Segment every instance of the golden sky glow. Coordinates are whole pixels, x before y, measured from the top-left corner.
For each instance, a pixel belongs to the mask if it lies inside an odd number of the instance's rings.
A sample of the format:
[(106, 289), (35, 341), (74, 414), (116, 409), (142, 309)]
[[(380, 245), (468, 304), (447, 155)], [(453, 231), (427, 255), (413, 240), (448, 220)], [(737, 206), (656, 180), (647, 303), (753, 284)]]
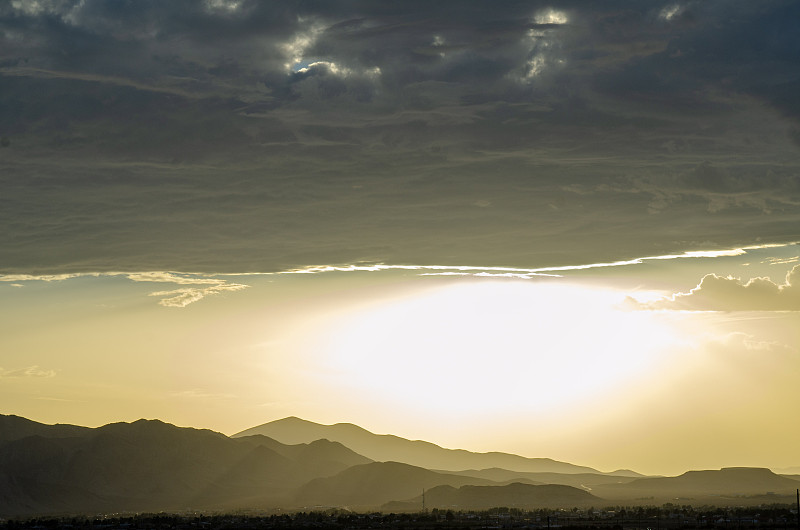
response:
[(425, 414), (467, 419), (502, 414), (558, 415), (568, 413), (570, 408), (659, 369), (668, 353), (681, 347), (680, 332), (668, 323), (657, 320), (651, 312), (623, 310), (623, 293), (555, 282), (476, 280), (456, 282), (386, 303), (379, 302), (336, 319), (310, 349), (319, 353), (318, 365), (325, 373), (322, 377), (341, 386), (355, 386), (359, 391)]
[(754, 276), (790, 296), (795, 291), (784, 280), (798, 261), (796, 245), (668, 259), (635, 260), (625, 265), (538, 271), (552, 276), (493, 276), (510, 272), (461, 267), (445, 270), (408, 267), (266, 275), (206, 276), (171, 273), (95, 275), (53, 278), (3, 276), (0, 389), (4, 410), (40, 421), (93, 425), (148, 417), (230, 433), (291, 414), (324, 423), (353, 422), (371, 430), (472, 450), (499, 450), (554, 458), (608, 470), (625, 467), (648, 473), (677, 473), (690, 469), (737, 465), (796, 466), (790, 418), (798, 397), (800, 311), (718, 311), (668, 306), (675, 294), (696, 288), (706, 274), (716, 273), (740, 290)]

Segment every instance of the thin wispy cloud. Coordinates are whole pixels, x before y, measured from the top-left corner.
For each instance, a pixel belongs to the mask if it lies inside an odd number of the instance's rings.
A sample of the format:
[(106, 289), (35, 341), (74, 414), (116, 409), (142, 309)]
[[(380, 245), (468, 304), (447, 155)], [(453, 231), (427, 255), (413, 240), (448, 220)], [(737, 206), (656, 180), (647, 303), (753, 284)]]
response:
[[(160, 290), (150, 293), (150, 296), (161, 297), (159, 304), (166, 307), (176, 307), (181, 308), (198, 301), (209, 296), (246, 289), (248, 285), (230, 282), (227, 279), (200, 274), (194, 274), (160, 271), (148, 271), (128, 273), (121, 272), (101, 273), (79, 273), (56, 275), (0, 275), (0, 282), (40, 281), (49, 282), (58, 282), (83, 277), (123, 277), (135, 282), (148, 282), (164, 284), (174, 284), (182, 286), (176, 289)], [(25, 284), (11, 283), (12, 286), (21, 287)]]
[(187, 287), (171, 290), (151, 292), (149, 296), (161, 297), (159, 304), (166, 307), (174, 307), (183, 308), (208, 296), (229, 292), (239, 291), (248, 287), (247, 285), (239, 284), (230, 284), (220, 280), (219, 284), (203, 287)]
[(192, 400), (202, 400), (225, 399), (231, 399), (237, 397), (233, 394), (225, 393), (211, 392), (197, 388), (196, 388), (172, 392), (169, 397)]
[(786, 258), (776, 257), (772, 257), (768, 258), (763, 262), (773, 265), (782, 265), (800, 262), (800, 256), (794, 256)]
[(769, 244), (722, 250), (704, 250), (688, 251), (678, 254), (671, 254), (656, 256), (650, 256), (620, 261), (535, 268), (487, 267), (463, 265), (403, 265), (381, 264), (335, 265), (313, 266), (279, 272), (279, 274), (316, 274), (332, 272), (372, 272), (392, 270), (422, 271), (421, 275), (468, 276), (504, 277), (522, 279), (530, 279), (538, 276), (547, 277), (560, 277), (559, 272), (564, 272), (640, 265), (650, 261), (676, 260), (685, 259), (731, 257), (742, 256), (753, 250), (787, 247), (796, 243), (787, 244)]
[(0, 366), (0, 379), (25, 378), (52, 378), (56, 376), (57, 372), (51, 369), (45, 369), (41, 368), (37, 365), (32, 365), (24, 368), (4, 369)]

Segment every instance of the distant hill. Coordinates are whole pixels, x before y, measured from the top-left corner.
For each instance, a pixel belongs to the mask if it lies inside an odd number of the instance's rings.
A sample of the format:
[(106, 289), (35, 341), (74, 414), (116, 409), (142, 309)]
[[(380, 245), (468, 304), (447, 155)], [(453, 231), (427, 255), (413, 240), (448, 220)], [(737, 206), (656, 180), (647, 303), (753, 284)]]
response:
[(477, 477), (499, 482), (512, 482), (517, 481), (538, 484), (554, 484), (567, 485), (580, 488), (604, 484), (622, 484), (632, 482), (643, 475), (629, 476), (595, 473), (577, 473), (573, 474), (542, 472), (524, 472), (495, 468), (458, 471), (451, 472), (459, 475)]
[(626, 469), (618, 469), (618, 470), (602, 473), (605, 475), (621, 477), (646, 477), (647, 475), (642, 474), (632, 470)]
[(578, 473), (601, 473), (594, 469), (545, 458), (528, 458), (512, 454), (498, 452), (480, 453), (457, 449), (446, 449), (429, 442), (407, 439), (392, 435), (378, 435), (350, 423), (339, 423), (332, 425), (323, 425), (294, 417), (290, 417), (260, 425), (232, 435), (238, 437), (261, 434), (287, 444), (306, 443), (322, 438), (339, 442), (358, 453), (376, 461), (397, 461), (425, 468), (449, 470), (481, 469), (494, 467), (527, 472)]
[(782, 494), (792, 494), (800, 485), (800, 481), (777, 475), (768, 469), (762, 468), (732, 467), (715, 470), (690, 471), (675, 477), (641, 478), (622, 484), (597, 485), (592, 491), (609, 499), (652, 496), (657, 499), (664, 498), (710, 496), (742, 496), (763, 495), (767, 493)]
[(304, 476), (315, 477), (333, 475), (349, 467), (372, 462), (372, 460), (354, 452), (340, 443), (322, 439), (307, 443), (289, 445), (283, 444), (263, 435), (254, 435), (235, 439), (244, 443), (266, 447), (295, 462), (300, 469), (304, 472)]
[(470, 484), (493, 484), (493, 482), (485, 479), (435, 472), (407, 464), (395, 462), (375, 462), (349, 468), (331, 477), (314, 479), (298, 489), (294, 502), (295, 506), (307, 509), (315, 507), (343, 507), (368, 509), (374, 509), (392, 500), (407, 499), (421, 493), (423, 489), (429, 489), (439, 485), (460, 486)]
[(15, 415), (0, 415), (0, 444), (35, 435), (48, 438), (78, 436), (85, 434), (92, 429), (75, 425), (61, 424), (49, 425), (40, 423)]
[[(468, 485), (457, 488), (447, 485), (435, 487), (425, 492), (425, 503), (427, 508), (463, 510), (484, 510), (496, 507), (518, 508), (528, 510), (543, 508), (576, 507), (593, 506), (603, 500), (581, 489), (563, 485), (534, 485), (518, 483), (502, 486), (476, 486)], [(385, 511), (417, 511), (422, 501), (421, 496), (405, 502), (390, 502), (381, 507)]]
[(57, 513), (79, 513), (105, 511), (148, 511), (218, 508), (276, 506), (289, 495), (293, 489), (314, 478), (337, 473), (355, 464), (363, 464), (371, 461), (334, 442), (320, 441), (308, 445), (288, 446), (265, 437), (251, 437), (235, 440), (213, 431), (178, 427), (155, 420), (111, 424), (95, 429), (25, 424), (17, 419), (0, 416), (0, 422), (18, 424), (35, 434), (0, 443), (0, 516)]

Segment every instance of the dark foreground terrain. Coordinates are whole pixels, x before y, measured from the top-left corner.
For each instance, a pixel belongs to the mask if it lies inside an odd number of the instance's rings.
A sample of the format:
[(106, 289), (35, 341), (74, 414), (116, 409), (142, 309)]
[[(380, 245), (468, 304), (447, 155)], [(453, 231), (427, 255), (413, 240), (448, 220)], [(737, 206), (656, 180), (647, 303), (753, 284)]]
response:
[(585, 510), (542, 510), (529, 511), (505, 508), (495, 508), (483, 511), (469, 511), (433, 510), (415, 513), (357, 513), (338, 510), (260, 515), (226, 514), (146, 514), (106, 515), (91, 517), (58, 517), (0, 520), (0, 530), (226, 530), (281, 528), (414, 529), (449, 528), (458, 529), (511, 529), (522, 528), (562, 530), (577, 529), (618, 530), (717, 529), (723, 530), (760, 529), (792, 530), (800, 527), (796, 510), (791, 505), (774, 505), (729, 508), (708, 506), (697, 508), (667, 504), (660, 507), (613, 507)]

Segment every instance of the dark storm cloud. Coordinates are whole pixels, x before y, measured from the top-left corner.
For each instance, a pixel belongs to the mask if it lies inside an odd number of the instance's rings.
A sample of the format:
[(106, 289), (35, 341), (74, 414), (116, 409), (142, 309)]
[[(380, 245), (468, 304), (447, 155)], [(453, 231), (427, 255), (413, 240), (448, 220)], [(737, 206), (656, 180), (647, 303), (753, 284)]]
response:
[(0, 3), (0, 135), (5, 139), (0, 154), (1, 269), (11, 272), (152, 269), (253, 271), (353, 260), (531, 266), (604, 261), (698, 248), (796, 240), (800, 211), (798, 75), (800, 5), (790, 1), (622, 2), (263, 2), (236, 0), (113, 2), (109, 1), (13, 0)]

